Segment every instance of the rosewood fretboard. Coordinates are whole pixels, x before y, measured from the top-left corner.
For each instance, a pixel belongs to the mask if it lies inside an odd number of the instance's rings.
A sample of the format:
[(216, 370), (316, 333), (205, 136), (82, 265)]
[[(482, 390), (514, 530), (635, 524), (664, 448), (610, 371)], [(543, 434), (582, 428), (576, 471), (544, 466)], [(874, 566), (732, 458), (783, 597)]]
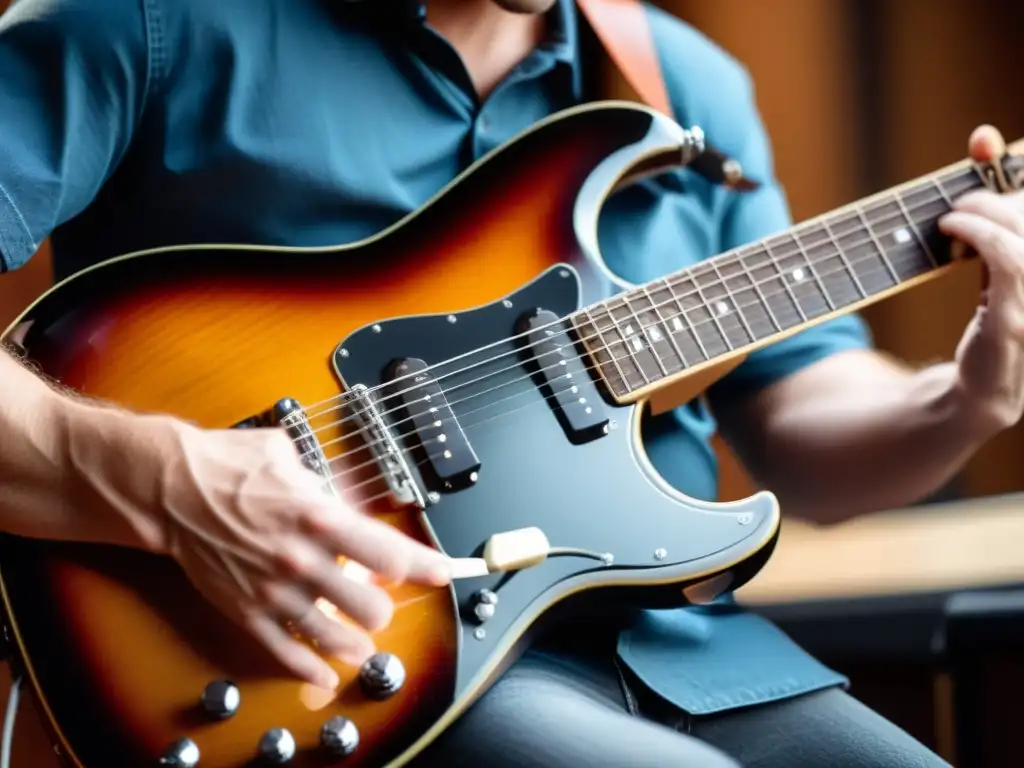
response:
[(703, 363), (788, 334), (835, 314), (850, 311), (912, 284), (951, 261), (949, 242), (937, 229), (938, 219), (951, 209), (953, 200), (971, 190), (985, 186), (1019, 188), (1024, 180), (1024, 159), (1007, 155), (997, 179), (992, 168), (964, 162), (825, 215), (768, 238), (728, 252), (580, 311), (572, 320), (613, 395), (622, 398), (654, 387)]

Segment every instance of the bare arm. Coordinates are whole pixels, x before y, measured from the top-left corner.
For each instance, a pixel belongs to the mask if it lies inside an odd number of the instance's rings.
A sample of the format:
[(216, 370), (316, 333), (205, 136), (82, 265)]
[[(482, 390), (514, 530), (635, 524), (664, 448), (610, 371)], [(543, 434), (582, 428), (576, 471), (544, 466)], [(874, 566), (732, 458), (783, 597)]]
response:
[(992, 431), (979, 416), (976, 404), (958, 384), (957, 366), (952, 362), (913, 372), (870, 350), (856, 350), (833, 355), (787, 378), (720, 416), (724, 433), (754, 475), (777, 494), (785, 512), (821, 523), (839, 522), (857, 514), (902, 506), (913, 502), (940, 488), (959, 470)]
[[(792, 375), (722, 415), (724, 432), (754, 473), (780, 496), (780, 501), (793, 513), (822, 522), (838, 521), (863, 512), (906, 505), (941, 487), (990, 437), (1020, 421), (1024, 407), (1024, 192), (1002, 195), (981, 190), (962, 196), (938, 223), (941, 230), (981, 256), (989, 278), (978, 307), (959, 344), (953, 361), (913, 372), (870, 350), (836, 354)], [(1006, 146), (997, 130), (984, 125), (973, 132), (968, 146), (973, 159), (983, 162), (1002, 156)]]
[(174, 557), (203, 594), (221, 610), (255, 635), (281, 662), (299, 677), (331, 689), (337, 685), (337, 675), (319, 654), (295, 639), (288, 627), (317, 642), (320, 651), (358, 665), (374, 650), (371, 637), (352, 625), (333, 621), (314, 604), (322, 596), (368, 631), (376, 631), (389, 624), (393, 609), (390, 597), (379, 585), (350, 580), (338, 566), (337, 557), (347, 556), (392, 581), (442, 585), (448, 581), (447, 558), (377, 520), (358, 513), (320, 490), (317, 477), (302, 466), (295, 447), (283, 430), (202, 430), (168, 416), (135, 414), (66, 394), (49, 386), (5, 351), (0, 356), (0, 529), (20, 536), (92, 542), (134, 547)]

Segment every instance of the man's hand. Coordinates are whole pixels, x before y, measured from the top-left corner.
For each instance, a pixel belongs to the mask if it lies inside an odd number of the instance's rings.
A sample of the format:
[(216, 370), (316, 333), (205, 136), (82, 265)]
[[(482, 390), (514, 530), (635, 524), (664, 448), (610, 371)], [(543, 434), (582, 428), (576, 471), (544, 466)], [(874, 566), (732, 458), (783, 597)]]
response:
[[(985, 262), (986, 280), (978, 310), (969, 324), (956, 352), (958, 385), (979, 436), (984, 439), (1017, 423), (1024, 412), (1024, 191), (1001, 195), (985, 190), (970, 193), (955, 201), (954, 210), (939, 221), (941, 231), (974, 249)], [(985, 126), (974, 131), (969, 142), (970, 155), (975, 160), (985, 162), (999, 158), (1005, 150), (1005, 142), (993, 127)]]
[[(332, 690), (339, 678), (321, 653), (357, 666), (375, 650), (368, 633), (382, 629), (391, 621), (393, 606), (389, 594), (380, 586), (349, 577), (338, 562), (338, 557), (350, 558), (391, 583), (412, 582), (442, 587), (449, 580), (448, 558), (380, 521), (358, 512), (322, 490), (320, 478), (301, 464), (295, 445), (283, 430), (203, 430), (170, 417), (137, 415), (84, 404), (64, 420), (64, 501), (78, 517), (112, 520), (107, 529), (128, 528), (133, 534), (121, 538), (144, 549), (173, 556), (199, 590), (224, 613), (252, 633), (288, 669), (302, 679)], [(321, 596), (352, 621), (338, 622), (316, 606)], [(317, 642), (318, 654), (294, 635)]]

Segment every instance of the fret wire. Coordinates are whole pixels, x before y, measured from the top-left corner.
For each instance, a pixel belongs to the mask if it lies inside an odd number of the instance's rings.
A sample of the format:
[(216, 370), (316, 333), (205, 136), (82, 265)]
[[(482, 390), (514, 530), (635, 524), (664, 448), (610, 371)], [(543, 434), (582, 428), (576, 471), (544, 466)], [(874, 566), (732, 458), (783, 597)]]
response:
[(853, 265), (845, 254), (826, 217), (822, 219), (822, 223), (832, 245), (842, 261), (845, 269), (849, 274), (855, 286), (860, 293), (862, 298), (867, 298), (869, 295), (862, 284)]
[(952, 181), (971, 183), (969, 187), (958, 194), (963, 194), (967, 192), (978, 188), (979, 184), (972, 180), (976, 178), (979, 183), (980, 181), (980, 186), (985, 186), (985, 181), (976, 167), (973, 163), (970, 167), (960, 169), (959, 173), (951, 178), (947, 175), (945, 179), (946, 184)]
[(864, 213), (863, 209), (859, 204), (855, 204), (853, 207), (864, 226), (871, 240), (875, 246), (881, 260), (893, 277), (894, 283), (898, 285), (902, 282), (894, 266), (889, 259), (885, 250)]
[(612, 310), (609, 302), (606, 306), (606, 311), (613, 324), (628, 358), (639, 373), (645, 384), (650, 384), (651, 380), (648, 376), (633, 349), (631, 349), (628, 339), (619, 324), (618, 320)]
[[(657, 316), (659, 323), (665, 331), (665, 335), (676, 352), (681, 362), (683, 370), (690, 366), (668, 322), (662, 314), (659, 304), (655, 301), (646, 284), (641, 287), (651, 304), (651, 308)], [(662, 282), (668, 283), (666, 279), (662, 277)]]
[(804, 246), (800, 240), (798, 229), (792, 230), (791, 238), (797, 246), (807, 265), (813, 279), (818, 284), (821, 293), (831, 311), (835, 311), (836, 308), (830, 297), (826, 288), (817, 273), (817, 270)]
[(733, 351), (734, 349), (724, 328), (716, 315), (714, 307), (710, 305), (701, 285), (699, 284), (698, 279), (700, 275), (695, 270), (690, 279), (696, 288), (703, 304), (722, 337), (724, 343), (726, 347), (727, 351)]
[(804, 312), (800, 302), (786, 280), (786, 276), (782, 272), (779, 266), (780, 263), (777, 256), (773, 253), (769, 240), (763, 241), (764, 248), (777, 275), (784, 288), (792, 300), (802, 322), (807, 322), (808, 318)]
[(746, 320), (744, 316), (740, 305), (735, 296), (730, 289), (727, 281), (719, 268), (716, 260), (712, 259), (711, 263), (720, 282), (724, 291), (732, 303), (741, 324), (751, 343), (757, 340), (757, 339)]
[(900, 193), (896, 192), (894, 197), (910, 227), (911, 228), (924, 251), (932, 263), (932, 267), (938, 267), (938, 262), (932, 252), (925, 239), (922, 235), (905, 204)]
[[(599, 347), (593, 351), (594, 358), (601, 362), (597, 354), (601, 351), (605, 351), (609, 359), (612, 363), (622, 380), (625, 391), (630, 392), (633, 388), (618, 362), (610, 345), (605, 342), (604, 338), (604, 334), (596, 320), (592, 316), (589, 308), (582, 309), (588, 320), (592, 325), (597, 334), (597, 340)], [(606, 308), (606, 313), (610, 314)]]
[(709, 354), (702, 341), (698, 332), (692, 322), (687, 315), (685, 307), (676, 293), (673, 285), (669, 279), (664, 280), (674, 301), (679, 311), (676, 317), (681, 317), (683, 322), (688, 326), (700, 350), (704, 357), (705, 361), (711, 360), (713, 356)]
[(645, 338), (648, 342), (647, 346), (658, 367), (661, 371), (663, 377), (668, 377), (670, 373), (662, 361), (655, 347), (655, 342), (651, 341), (649, 335), (646, 331), (648, 327), (643, 323), (630, 302), (628, 293), (624, 293), (621, 297), (626, 307), (637, 323), (638, 327), (637, 333), (641, 338)]
[(776, 326), (776, 330), (781, 332), (783, 329), (774, 313), (766, 296), (761, 290), (759, 282), (751, 271), (749, 267), (744, 260), (744, 255), (740, 253), (737, 260), (741, 267), (750, 279), (751, 284), (758, 295), (763, 305), (765, 306), (768, 317)]
[(951, 209), (953, 206), (953, 200), (949, 197), (944, 188), (940, 176), (932, 176), (930, 179), (934, 187), (938, 190), (940, 195)]

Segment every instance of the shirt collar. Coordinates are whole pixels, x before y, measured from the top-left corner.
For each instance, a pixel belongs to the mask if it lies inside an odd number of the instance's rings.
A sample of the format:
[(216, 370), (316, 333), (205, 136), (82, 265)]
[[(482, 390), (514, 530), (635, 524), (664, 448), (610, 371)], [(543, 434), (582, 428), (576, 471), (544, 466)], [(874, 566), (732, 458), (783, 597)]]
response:
[[(579, 35), (579, 22), (575, 0), (557, 0), (549, 13), (549, 23), (546, 38), (538, 45), (538, 50), (547, 53), (559, 64), (568, 67), (571, 77), (573, 93), (576, 101), (582, 100), (583, 84), (583, 69), (581, 59)], [(377, 24), (394, 26), (396, 18), (415, 27), (420, 27), (425, 24), (426, 16), (425, 4), (420, 0), (396, 0), (393, 6), (376, 0), (347, 0), (344, 5), (358, 13), (371, 15)], [(397, 17), (394, 13), (397, 5), (398, 11)]]
[(576, 6), (576, 0), (556, 0), (556, 4), (550, 12), (547, 38), (541, 43), (540, 48), (549, 52), (557, 62), (568, 67), (571, 74), (573, 93), (576, 101), (582, 100), (583, 78), (579, 36), (579, 23)]

